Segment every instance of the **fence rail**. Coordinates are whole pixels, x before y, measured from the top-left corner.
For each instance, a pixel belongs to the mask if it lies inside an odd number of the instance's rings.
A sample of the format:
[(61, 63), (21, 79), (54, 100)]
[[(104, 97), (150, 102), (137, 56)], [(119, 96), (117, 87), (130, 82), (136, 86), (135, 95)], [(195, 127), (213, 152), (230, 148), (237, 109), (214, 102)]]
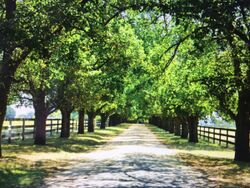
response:
[(209, 142), (218, 143), (219, 145), (223, 145), (227, 147), (236, 145), (235, 144), (235, 129), (219, 128), (215, 127), (203, 126), (198, 126), (198, 134), (199, 138), (205, 140)]
[[(23, 140), (26, 138), (34, 138), (35, 129), (34, 124), (34, 119), (8, 119), (4, 121), (2, 133), (2, 139), (5, 140), (11, 141), (13, 139), (19, 139)], [(51, 136), (55, 134), (57, 134), (61, 132), (61, 119), (47, 119), (46, 122), (46, 130), (47, 136)], [(77, 121), (73, 119), (72, 119), (70, 124), (71, 132), (77, 131)]]

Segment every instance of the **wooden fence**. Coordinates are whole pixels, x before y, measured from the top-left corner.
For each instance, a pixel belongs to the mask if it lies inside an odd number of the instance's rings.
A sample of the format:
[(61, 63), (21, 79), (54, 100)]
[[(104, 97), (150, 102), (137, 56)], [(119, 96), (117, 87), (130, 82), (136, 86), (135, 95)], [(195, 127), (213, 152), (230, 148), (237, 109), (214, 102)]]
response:
[(198, 134), (199, 138), (209, 142), (216, 143), (220, 144), (218, 145), (223, 145), (227, 147), (236, 145), (235, 144), (235, 129), (219, 128), (215, 127), (203, 126), (198, 126)]
[[(4, 121), (2, 133), (2, 139), (4, 140), (19, 139), (23, 140), (26, 138), (34, 138), (35, 129), (34, 124), (34, 119), (10, 119)], [(46, 130), (47, 136), (51, 136), (55, 134), (57, 134), (61, 132), (61, 119), (47, 119), (46, 124)], [(71, 132), (77, 131), (77, 124), (78, 124), (76, 120), (72, 119), (71, 122), (70, 129), (71, 127)], [(87, 123), (85, 120), (85, 124)]]

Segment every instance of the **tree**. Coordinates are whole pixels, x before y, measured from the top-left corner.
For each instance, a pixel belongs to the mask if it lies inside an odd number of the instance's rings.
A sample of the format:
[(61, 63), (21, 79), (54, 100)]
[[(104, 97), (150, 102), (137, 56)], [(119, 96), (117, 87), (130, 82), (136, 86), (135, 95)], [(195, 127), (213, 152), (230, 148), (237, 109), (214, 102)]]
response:
[[(2, 131), (2, 127), (6, 110), (7, 103), (11, 85), (16, 71), (19, 66), (34, 49), (39, 51), (42, 54), (47, 54), (47, 49), (46, 48), (54, 39), (57, 36), (63, 31), (71, 30), (78, 25), (80, 16), (81, 18), (81, 11), (65, 11), (74, 9), (77, 10), (81, 9), (87, 5), (89, 1), (82, 1), (78, 2), (72, 1), (70, 2), (66, 0), (62, 1), (55, 0), (49, 3), (46, 1), (26, 1), (6, 0), (0, 7), (0, 11), (1, 15), (0, 20), (0, 54), (1, 54), (0, 73), (0, 136)], [(0, 147), (0, 158), (2, 155)]]
[[(89, 55), (88, 44), (88, 39), (82, 40), (82, 38), (86, 36), (80, 31), (76, 31), (64, 34), (66, 35), (62, 37), (60, 48), (57, 49), (51, 59), (53, 63), (55, 76), (60, 74), (60, 78), (54, 82), (55, 96), (54, 101), (57, 105), (61, 112), (63, 121), (62, 120), (61, 138), (68, 138), (70, 135), (70, 116), (71, 112), (75, 109), (79, 109), (80, 112), (83, 107), (82, 103), (84, 98), (83, 95), (85, 90), (85, 86), (83, 82), (86, 73), (85, 70), (88, 66), (91, 60)], [(81, 113), (78, 118), (82, 118), (85, 116)], [(83, 123), (83, 119), (80, 119), (79, 123)], [(82, 133), (83, 129), (78, 132)]]
[(249, 142), (249, 131), (250, 123), (249, 119), (250, 99), (250, 68), (249, 57), (250, 49), (249, 26), (250, 6), (248, 2), (242, 0), (224, 1), (220, 0), (210, 1), (176, 0), (178, 1), (147, 1), (139, 2), (140, 6), (135, 6), (131, 5), (129, 6), (137, 9), (143, 7), (147, 10), (147, 9), (158, 11), (160, 15), (171, 15), (176, 25), (182, 24), (186, 29), (191, 28), (190, 33), (185, 36), (180, 36), (178, 41), (169, 47), (166, 51), (172, 50), (172, 55), (170, 59), (172, 61), (178, 51), (178, 49), (185, 40), (191, 37), (194, 41), (197, 49), (202, 49), (205, 44), (206, 46), (207, 37), (216, 42), (222, 49), (228, 48), (230, 51), (230, 56), (234, 69), (234, 80), (237, 86), (237, 95), (238, 100), (236, 118), (236, 135), (235, 156), (235, 160), (242, 161), (250, 161)]
[(84, 124), (85, 118), (84, 120), (85, 114), (85, 113), (84, 109), (82, 109), (78, 111), (78, 134), (84, 134)]
[(133, 30), (130, 25), (121, 20), (114, 19), (106, 28), (99, 38), (94, 40), (93, 44), (91, 46), (92, 51), (91, 53), (95, 58), (92, 65), (91, 69), (86, 76), (84, 81), (82, 82), (85, 87), (84, 93), (82, 93), (85, 98), (84, 106), (89, 116), (90, 124), (89, 131), (93, 131), (93, 119), (97, 114), (101, 114), (102, 118), (102, 128), (105, 128), (104, 122), (106, 122), (109, 115), (114, 112), (118, 105), (120, 96), (122, 95), (123, 90), (125, 86), (125, 79), (130, 68), (136, 64), (140, 64), (142, 62), (144, 55), (143, 49), (141, 45), (141, 41), (137, 39)]
[[(196, 2), (190, 1), (178, 1), (173, 4), (180, 6), (173, 6), (173, 10), (176, 14), (176, 18), (181, 20), (192, 19), (199, 22), (200, 27), (200, 31), (196, 33), (194, 37), (199, 40), (199, 44), (204, 37), (204, 36), (208, 36), (224, 46), (226, 45), (230, 51), (230, 56), (234, 69), (234, 82), (235, 80), (238, 96), (238, 100), (236, 118), (236, 128), (235, 160), (244, 161), (250, 161), (249, 144), (249, 131), (250, 123), (249, 119), (250, 101), (250, 90), (249, 86), (250, 80), (250, 72), (249, 55), (250, 51), (249, 24), (248, 25), (250, 13), (249, 9), (250, 7), (246, 1), (236, 0), (226, 2), (222, 1), (204, 2), (200, 1)], [(205, 4), (206, 9), (203, 8)], [(184, 10), (186, 14), (183, 14)]]
[(48, 63), (49, 59), (44, 59), (39, 58), (39, 55), (33, 52), (26, 60), (25, 63), (20, 66), (15, 75), (15, 79), (17, 82), (12, 85), (12, 93), (15, 91), (19, 96), (20, 100), (28, 100), (33, 105), (35, 112), (35, 124), (34, 122), (35, 130), (35, 134), (34, 143), (40, 145), (44, 145), (46, 142), (46, 120), (49, 114), (53, 113), (57, 108), (55, 101), (54, 103), (55, 97), (55, 92), (51, 86), (52, 86), (56, 79), (60, 79), (59, 76), (61, 75), (55, 75), (51, 77), (53, 71), (53, 67)]

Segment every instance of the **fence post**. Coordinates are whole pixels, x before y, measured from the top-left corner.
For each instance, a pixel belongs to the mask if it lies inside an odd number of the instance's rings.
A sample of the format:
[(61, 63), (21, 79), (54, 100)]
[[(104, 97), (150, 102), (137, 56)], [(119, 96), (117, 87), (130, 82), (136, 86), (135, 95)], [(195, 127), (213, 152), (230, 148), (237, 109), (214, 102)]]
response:
[(210, 139), (210, 127), (208, 127), (208, 143)]
[(74, 127), (73, 131), (74, 131), (76, 127), (75, 126), (75, 120), (73, 118), (73, 127)]
[(214, 126), (213, 128), (213, 143), (215, 143), (215, 130), (216, 130)]
[(51, 119), (50, 122), (50, 134), (52, 137), (53, 133), (53, 119)]
[(78, 126), (78, 121), (76, 119), (75, 121), (75, 131), (76, 133), (78, 129), (77, 124)]
[(76, 119), (75, 126), (75, 130), (77, 133), (78, 129), (78, 121)]
[(205, 136), (205, 125), (203, 128), (203, 139), (204, 141), (206, 137)]
[(35, 120), (33, 120), (33, 139), (35, 139), (35, 133), (36, 129), (35, 124)]
[(78, 121), (76, 119), (75, 128), (76, 133), (78, 129)]
[(59, 131), (59, 119), (57, 119), (57, 134)]
[(11, 143), (12, 129), (12, 120), (9, 120), (8, 133), (8, 143)]
[(75, 131), (76, 129), (76, 121), (75, 120), (73, 121), (74, 125), (73, 123), (74, 129)]
[(228, 128), (226, 131), (226, 147), (228, 147)]
[(25, 119), (23, 119), (22, 128), (22, 140), (26, 139), (25, 138)]
[(221, 129), (218, 130), (220, 130), (219, 133), (219, 145), (221, 145)]

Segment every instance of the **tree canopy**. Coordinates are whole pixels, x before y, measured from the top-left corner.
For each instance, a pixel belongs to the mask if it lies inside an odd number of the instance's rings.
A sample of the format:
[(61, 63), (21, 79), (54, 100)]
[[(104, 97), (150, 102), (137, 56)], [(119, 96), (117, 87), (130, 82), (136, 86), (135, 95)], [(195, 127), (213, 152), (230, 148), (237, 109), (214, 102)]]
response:
[[(66, 134), (61, 136), (68, 137), (69, 125), (68, 120), (72, 111), (79, 111), (86, 112), (93, 118), (97, 115), (101, 115), (105, 119), (114, 114), (131, 121), (145, 121), (151, 118), (161, 120), (163, 125), (165, 118), (176, 123), (178, 129), (178, 122), (189, 122), (189, 131), (194, 130), (189, 135), (197, 137), (196, 132), (198, 119), (206, 116), (215, 111), (236, 122), (236, 160), (246, 161), (250, 159), (249, 147), (250, 111), (250, 39), (249, 35), (250, 27), (250, 6), (248, 2), (243, 0), (217, 0), (213, 1), (203, 0), (195, 1), (191, 0), (159, 1), (150, 0), (136, 1), (104, 1), (75, 0), (25, 1), (7, 0), (1, 2), (0, 13), (0, 134), (3, 125), (7, 104), (26, 100), (31, 101), (35, 109), (36, 129), (35, 144), (45, 144), (46, 138), (45, 124), (48, 114), (60, 109), (63, 117), (62, 131)], [(189, 140), (197, 142), (198, 138), (193, 138)]]

